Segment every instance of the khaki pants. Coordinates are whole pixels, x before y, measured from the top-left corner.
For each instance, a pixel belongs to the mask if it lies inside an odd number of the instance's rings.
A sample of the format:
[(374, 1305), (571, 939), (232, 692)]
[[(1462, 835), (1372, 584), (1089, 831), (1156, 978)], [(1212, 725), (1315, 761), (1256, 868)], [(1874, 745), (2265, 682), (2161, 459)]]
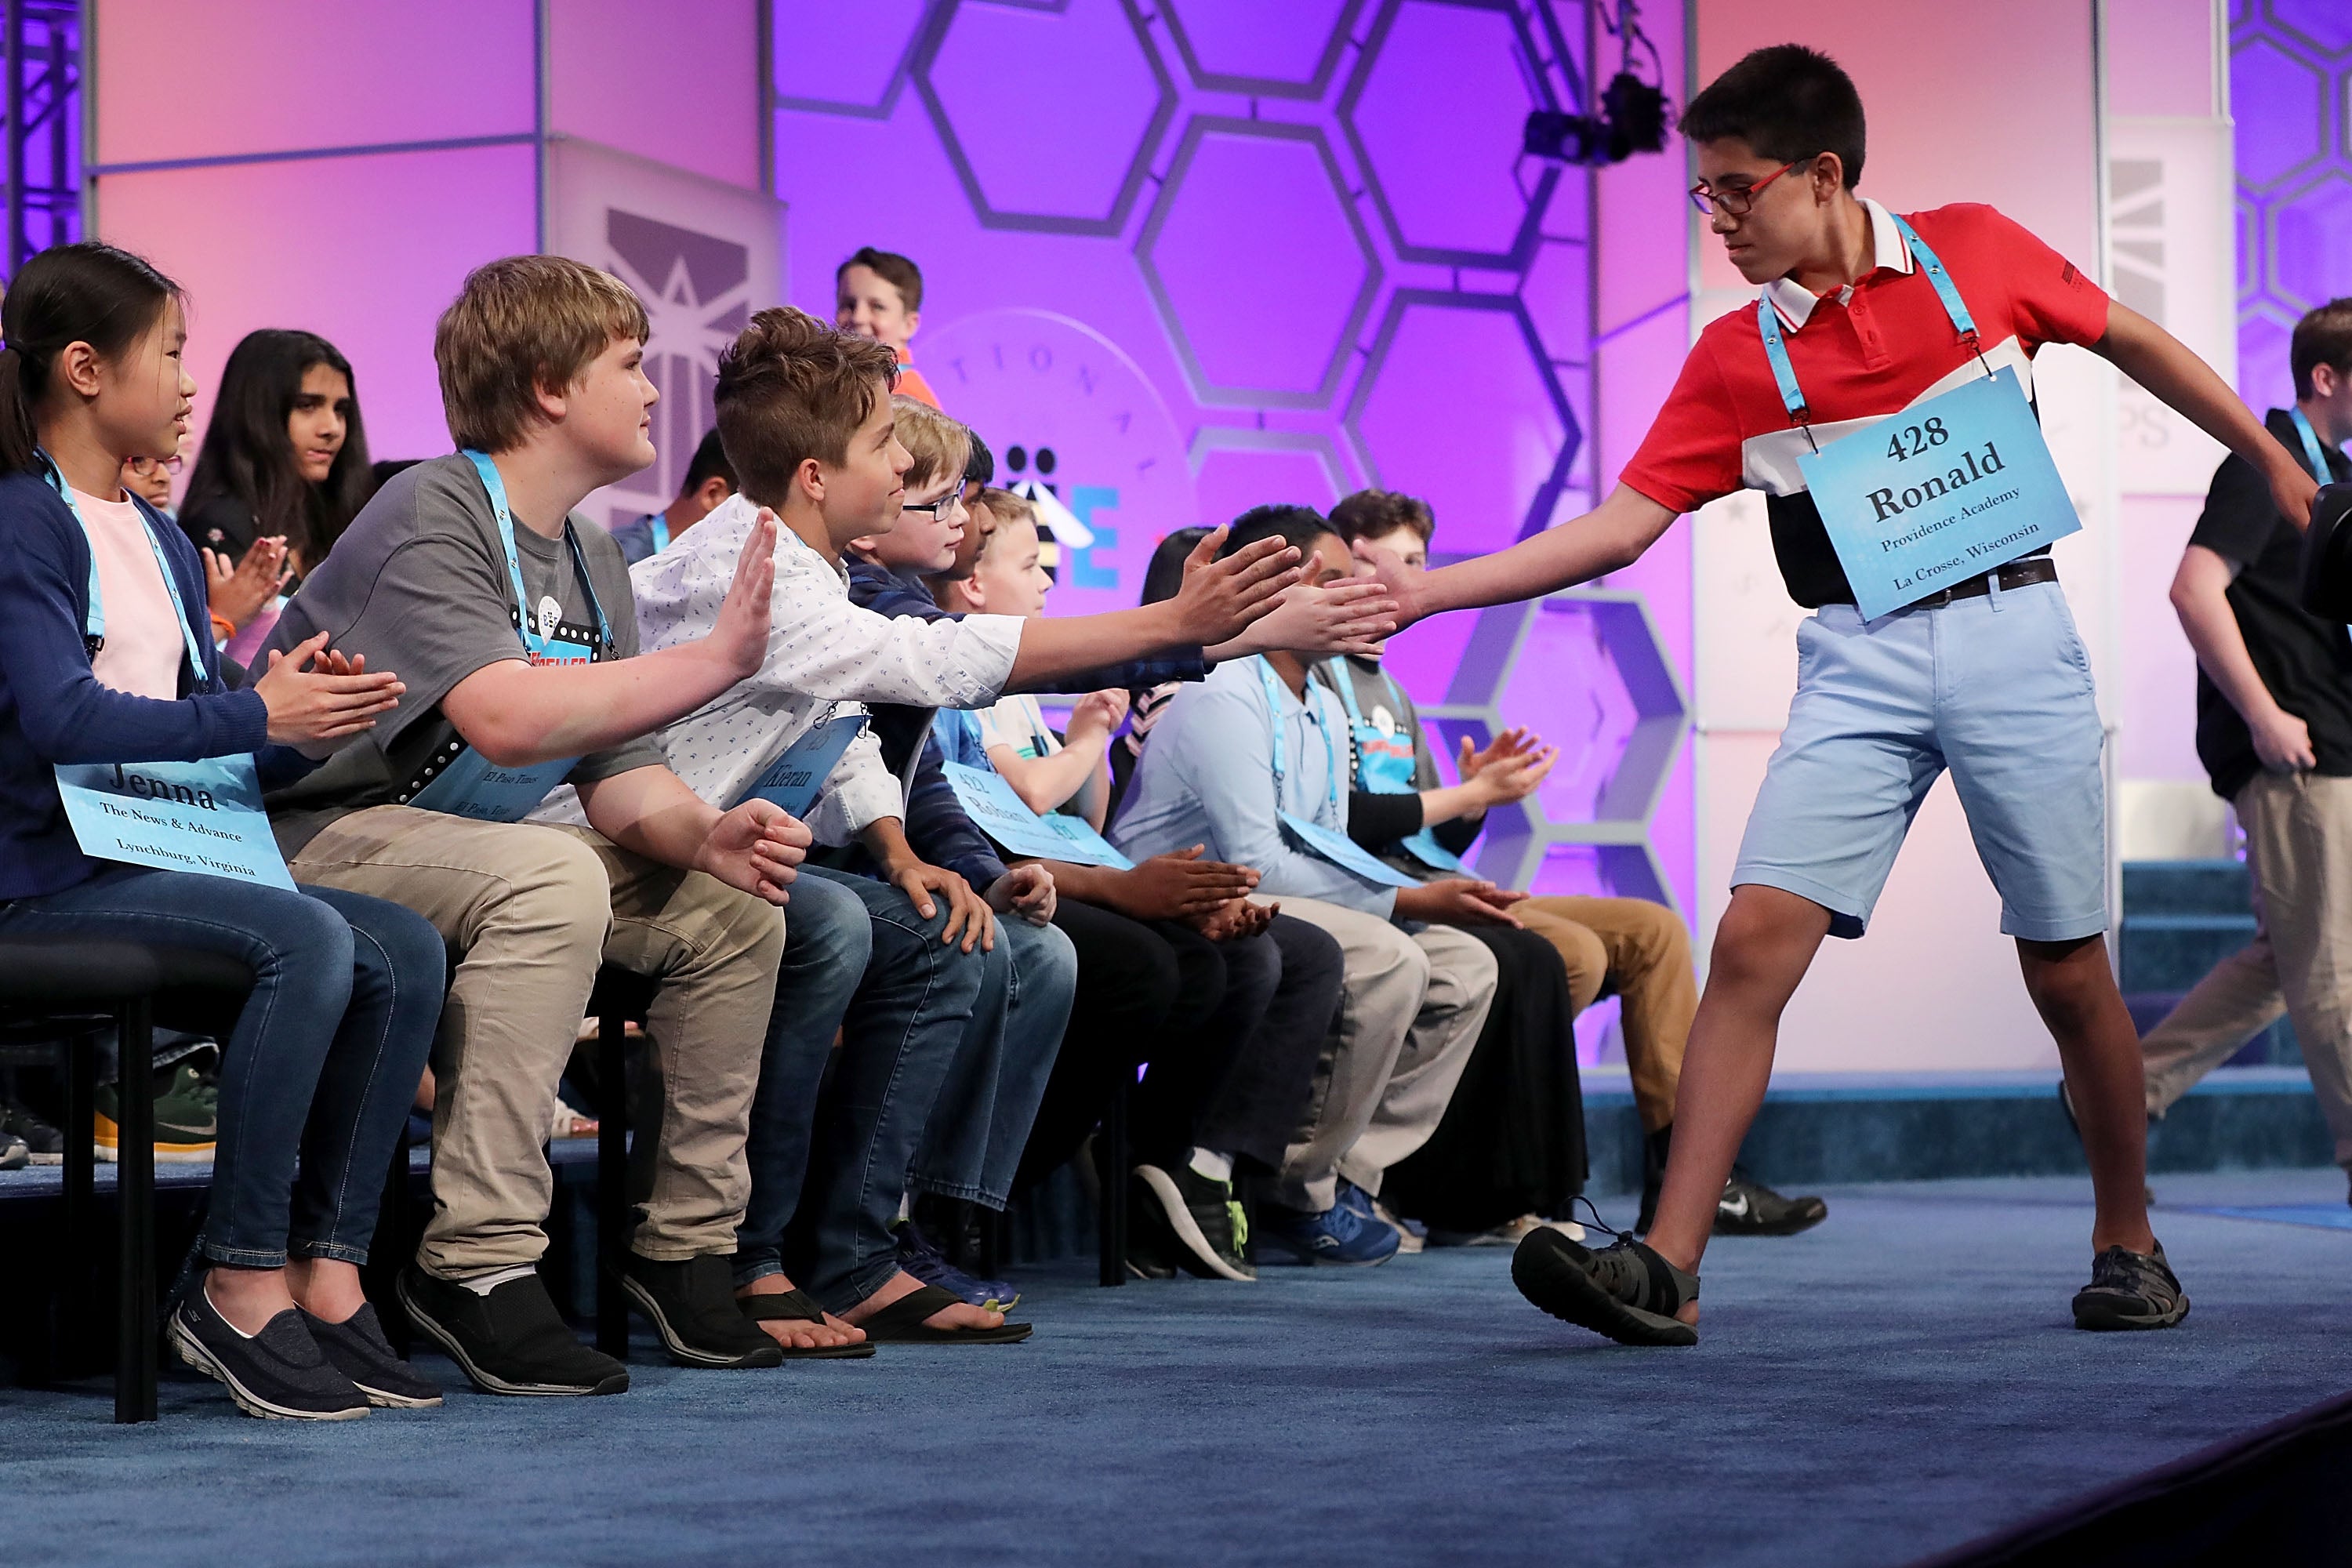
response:
[(1598, 997), (1606, 982), (1613, 982), (1622, 1005), (1621, 1026), (1633, 1092), (1644, 1130), (1654, 1133), (1672, 1122), (1682, 1062), (1698, 998), (1687, 929), (1665, 906), (1635, 898), (1533, 897), (1513, 907), (1513, 912), (1559, 951), (1567, 973), (1573, 1005), (1580, 1015)]
[(1333, 1206), (1340, 1176), (1377, 1195), (1384, 1171), (1422, 1146), (1435, 1130), (1467, 1063), (1495, 994), (1498, 975), (1492, 953), (1474, 939), (1450, 927), (1433, 926), (1411, 935), (1383, 918), (1318, 900), (1285, 897), (1281, 910), (1328, 931), (1342, 948), (1344, 976), (1340, 1010), (1318, 1066), (1306, 1120), (1291, 1142), (1275, 1189), (1275, 1201), (1289, 1208), (1318, 1213)]
[(2204, 1076), (2284, 1012), (2292, 1017), (2338, 1163), (2352, 1167), (2352, 778), (2265, 773), (2248, 784), (2232, 804), (2247, 838), (2258, 926), (2253, 942), (2211, 971), (2143, 1041), (2147, 1113), (2158, 1117)]
[(435, 1049), (433, 1208), (417, 1260), (432, 1275), (455, 1279), (538, 1261), (553, 1184), (542, 1147), (597, 968), (604, 961), (662, 982), (648, 1019), (665, 1095), (653, 1159), (635, 1179), (644, 1218), (632, 1249), (656, 1261), (731, 1252), (750, 1187), (744, 1140), (784, 934), (781, 911), (709, 876), (648, 862), (584, 828), (482, 822), (389, 805), (349, 815), (317, 836), (290, 861), (297, 880), (383, 897), (420, 912), (440, 931), (457, 959)]

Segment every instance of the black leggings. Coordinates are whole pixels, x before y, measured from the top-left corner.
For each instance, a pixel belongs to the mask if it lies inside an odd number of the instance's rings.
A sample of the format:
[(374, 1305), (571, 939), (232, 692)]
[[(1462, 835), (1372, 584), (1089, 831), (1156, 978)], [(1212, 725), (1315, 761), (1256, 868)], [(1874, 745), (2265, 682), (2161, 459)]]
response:
[[(1305, 944), (1299, 980), (1284, 987), (1286, 947), (1272, 933), (1213, 942), (1181, 921), (1142, 921), (1064, 897), (1054, 920), (1078, 952), (1078, 982), (1071, 1018), (1022, 1162), (1016, 1187), (1031, 1185), (1068, 1160), (1099, 1120), (1117, 1083), (1150, 1064), (1130, 1102), (1130, 1152), (1138, 1163), (1182, 1162), (1197, 1142), (1276, 1165), (1303, 1101), (1337, 993), (1338, 954), (1332, 943), (1329, 997), (1322, 1000), (1312, 948)], [(1253, 1049), (1270, 1014), (1317, 1013), (1312, 1030), (1285, 1028), (1286, 1039), (1264, 1050)]]

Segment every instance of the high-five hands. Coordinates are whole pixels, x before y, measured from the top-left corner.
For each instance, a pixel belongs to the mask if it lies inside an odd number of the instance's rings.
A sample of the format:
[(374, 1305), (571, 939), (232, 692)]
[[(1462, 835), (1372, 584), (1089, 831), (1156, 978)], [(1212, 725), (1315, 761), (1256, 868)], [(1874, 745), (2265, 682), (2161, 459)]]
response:
[(1216, 558), (1231, 530), (1220, 527), (1201, 539), (1185, 562), (1181, 584), (1171, 601), (1182, 632), (1179, 640), (1208, 647), (1225, 643), (1273, 607), (1273, 600), (1300, 580), (1300, 552), (1276, 536), (1258, 541), (1222, 561)]
[(1302, 583), (1285, 591), (1276, 606), (1215, 650), (1216, 657), (1229, 658), (1281, 650), (1314, 657), (1378, 654), (1387, 636), (1397, 628), (1397, 604), (1381, 582), (1364, 578), (1318, 586)]
[(702, 640), (704, 647), (729, 668), (739, 681), (756, 673), (763, 661), (772, 628), (772, 604), (774, 583), (774, 558), (779, 525), (773, 510), (761, 507), (745, 540), (730, 589), (721, 604), (711, 629)]

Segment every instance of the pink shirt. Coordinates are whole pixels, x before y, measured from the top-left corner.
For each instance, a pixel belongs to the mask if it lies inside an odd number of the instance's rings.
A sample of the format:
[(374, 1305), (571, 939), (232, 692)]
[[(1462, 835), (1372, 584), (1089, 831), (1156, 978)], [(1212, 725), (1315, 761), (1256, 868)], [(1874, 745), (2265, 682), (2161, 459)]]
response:
[(105, 644), (93, 660), (93, 674), (106, 686), (135, 695), (168, 700), (179, 698), (179, 669), (185, 658), (185, 645), (172, 598), (144, 522), (130, 500), (104, 500), (76, 489), (73, 500), (86, 523), (94, 552), (105, 617)]

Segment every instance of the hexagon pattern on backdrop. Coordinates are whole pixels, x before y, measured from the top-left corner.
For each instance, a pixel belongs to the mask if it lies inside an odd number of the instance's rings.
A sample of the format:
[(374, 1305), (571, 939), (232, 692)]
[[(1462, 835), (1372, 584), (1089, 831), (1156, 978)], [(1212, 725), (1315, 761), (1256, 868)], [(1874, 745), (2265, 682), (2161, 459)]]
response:
[[(1261, 501), (1294, 499), (1322, 507), (1367, 481), (1427, 497), (1437, 512), (1444, 555), (1502, 547), (1552, 520), (1584, 439), (1566, 388), (1589, 383), (1593, 327), (1586, 222), (1590, 174), (1521, 159), (1520, 127), (1560, 79), (1527, 0), (879, 0), (778, 7), (779, 147), (792, 146), (794, 116), (904, 117), (913, 97), (980, 227), (1019, 232), (1023, 264), (1057, 280), (1034, 305), (1085, 309), (1086, 290), (1135, 288), (1166, 337), (1167, 356), (1125, 353), (1089, 324), (1003, 309), (958, 319), (935, 299), (920, 356), (947, 408), (976, 422), (1000, 452), (1052, 447), (1072, 496), (1113, 531), (1055, 595), (1065, 612), (1132, 601), (1138, 547), (1188, 521), (1222, 522)], [(1549, 891), (1615, 892), (1675, 900), (1646, 834), (1686, 722), (1679, 685), (1637, 596), (1597, 592), (1426, 622), (1393, 639), (1389, 660), (1418, 697), (1447, 777), (1458, 742), (1530, 723), (1564, 745), (1569, 760), (1537, 800), (1492, 815), (1473, 859), (1484, 873)], [(818, 89), (785, 68), (794, 51), (827, 38), (840, 66)], [(782, 195), (867, 199), (846, 184), (788, 175)], [(1173, 361), (1181, 380), (1159, 376), (1151, 417), (1139, 363)], [(1168, 457), (1167, 417), (1188, 443)]]
[(2288, 340), (2294, 320), (2319, 303), (2352, 293), (2352, 6), (2344, 0), (2243, 0), (2233, 7), (2231, 36), (2231, 101), (2235, 135), (2240, 300), (2239, 387), (2256, 409), (2284, 405), (2292, 395)]
[[(1137, 258), (1197, 392), (1204, 402), (1313, 406), (1329, 401), (1381, 277), (1370, 240), (1341, 183), (1340, 172), (1318, 129), (1309, 126), (1197, 116), (1189, 124), (1137, 247)], [(1254, 215), (1245, 225), (1230, 221), (1236, 212)]]

